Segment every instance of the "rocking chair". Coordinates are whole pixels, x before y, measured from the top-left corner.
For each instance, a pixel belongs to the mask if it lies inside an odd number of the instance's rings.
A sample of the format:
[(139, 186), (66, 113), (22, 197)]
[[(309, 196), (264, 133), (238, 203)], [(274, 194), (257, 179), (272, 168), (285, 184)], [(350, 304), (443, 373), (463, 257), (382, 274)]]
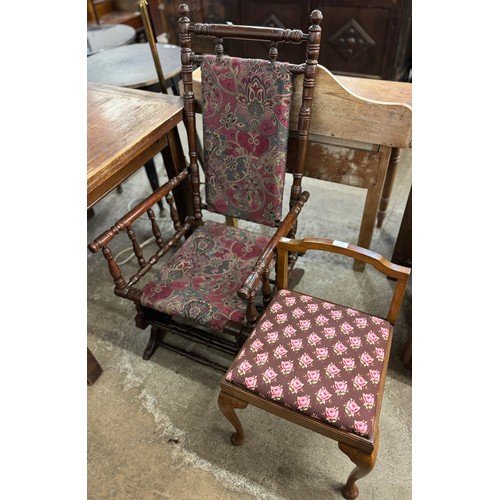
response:
[[(199, 353), (193, 353), (164, 341), (165, 332), (175, 333), (219, 350), (234, 357), (255, 325), (260, 313), (271, 300), (271, 276), (275, 262), (277, 243), (282, 236), (295, 237), (298, 217), (309, 196), (301, 187), (308, 136), (321, 30), (322, 13), (316, 10), (311, 13), (311, 25), (307, 33), (289, 29), (216, 24), (190, 23), (188, 6), (180, 5), (180, 36), (185, 127), (187, 131), (189, 151), (189, 165), (134, 208), (88, 246), (95, 253), (102, 249), (115, 284), (115, 294), (132, 301), (137, 307), (136, 324), (141, 330), (151, 326), (151, 337), (142, 358), (149, 359), (159, 345), (224, 371), (228, 368)], [(281, 217), (285, 179), (285, 173), (292, 94), (292, 77), (295, 72), (305, 74), (298, 122), (298, 159), (293, 172), (288, 215)], [(196, 143), (195, 104), (192, 73), (194, 64), (201, 64), (203, 104), (205, 202), (202, 201)], [(222, 37), (270, 42), (269, 61), (223, 56)], [(138, 271), (126, 280), (108, 244), (121, 232), (127, 233), (139, 265)], [(144, 214), (149, 216), (157, 249), (149, 259), (145, 258), (131, 224)], [(184, 182), (191, 182), (193, 214), (180, 221), (171, 191)], [(305, 64), (294, 65), (278, 61), (278, 43), (307, 43)], [(155, 204), (164, 197), (168, 203), (175, 233), (166, 242), (162, 236), (154, 212)], [(191, 49), (192, 34), (215, 38), (215, 55), (194, 55)], [(262, 225), (266, 230), (259, 232), (238, 227), (237, 219)], [(226, 222), (203, 219), (202, 210), (227, 217)], [(179, 247), (171, 257), (171, 249), (180, 243)], [(139, 287), (141, 278), (148, 280)], [(145, 277), (153, 269), (153, 276)]]

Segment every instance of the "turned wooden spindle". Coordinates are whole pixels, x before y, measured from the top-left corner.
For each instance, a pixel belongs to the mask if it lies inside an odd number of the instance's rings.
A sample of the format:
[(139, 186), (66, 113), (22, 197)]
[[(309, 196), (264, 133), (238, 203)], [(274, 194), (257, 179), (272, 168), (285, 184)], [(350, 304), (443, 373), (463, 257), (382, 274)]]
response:
[(311, 14), (310, 19), (312, 23), (309, 28), (307, 37), (306, 60), (303, 83), (303, 91), (301, 108), (299, 114), (297, 133), (297, 159), (293, 174), (293, 182), (290, 199), (290, 209), (296, 204), (301, 193), (301, 184), (304, 171), (305, 159), (307, 148), (310, 125), (311, 109), (311, 103), (313, 98), (314, 92), (316, 69), (318, 62), (321, 33), (321, 27), (319, 26), (323, 17), (319, 10), (314, 10)]
[(196, 137), (195, 100), (193, 89), (192, 74), (193, 68), (192, 63), (191, 36), (189, 28), (190, 24), (189, 13), (189, 7), (185, 4), (180, 4), (179, 9), (180, 16), (179, 23), (179, 37), (181, 49), (181, 59), (182, 67), (181, 71), (184, 90), (183, 91), (184, 110), (183, 115), (185, 125), (188, 131), (189, 167), (193, 193), (193, 200), (194, 216), (195, 220), (202, 220), (201, 207), (200, 180), (197, 157)]
[(161, 232), (156, 220), (155, 214), (153, 209), (149, 209), (147, 212), (149, 218), (151, 222), (152, 232), (155, 238), (157, 244), (159, 248), (161, 248), (165, 245), (161, 236)]
[(215, 52), (217, 60), (219, 62), (223, 54), (223, 39), (219, 37), (215, 39)]
[(269, 57), (271, 64), (274, 64), (276, 60), (278, 55), (277, 42), (271, 42), (269, 52)]
[(258, 318), (258, 312), (256, 306), (256, 294), (252, 291), (249, 295), (247, 306), (246, 315), (246, 319), (248, 327), (254, 327)]
[(141, 278), (147, 274), (158, 260), (169, 251), (172, 247), (176, 245), (181, 238), (189, 231), (192, 229), (190, 224), (184, 224), (180, 230), (176, 232), (174, 236), (155, 253), (147, 262), (144, 266), (139, 269), (137, 273), (132, 276), (128, 281), (127, 286), (131, 286), (137, 283)]
[(129, 226), (127, 229), (127, 233), (132, 243), (134, 253), (135, 253), (138, 262), (141, 267), (142, 267), (146, 264), (141, 247), (137, 241), (135, 233), (131, 227)]
[(175, 205), (174, 199), (171, 193), (169, 193), (166, 197), (167, 202), (169, 206), (170, 212), (170, 216), (174, 225), (174, 228), (177, 232), (181, 227), (181, 223), (179, 215)]
[(109, 271), (113, 279), (115, 284), (118, 289), (124, 289), (126, 286), (125, 281), (122, 275), (120, 268), (114, 259), (111, 251), (106, 245), (102, 250), (104, 256), (108, 263)]

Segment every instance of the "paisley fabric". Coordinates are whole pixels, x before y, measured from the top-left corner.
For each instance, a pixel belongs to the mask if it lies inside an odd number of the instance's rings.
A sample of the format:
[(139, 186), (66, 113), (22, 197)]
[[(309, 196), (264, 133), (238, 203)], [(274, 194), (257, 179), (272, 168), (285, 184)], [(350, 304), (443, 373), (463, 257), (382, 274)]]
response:
[(371, 439), (374, 430), (373, 426), (379, 400), (380, 383), (392, 328), (389, 321), (292, 291), (280, 290), (270, 303), (226, 375), (226, 380), (294, 410), (307, 414), (335, 427), (352, 432)]
[(201, 66), (202, 82), (204, 145), (205, 153), (206, 201), (210, 211), (272, 226), (281, 216), (292, 87), (291, 74), (283, 63), (276, 62), (273, 66), (270, 61), (223, 57), (218, 62), (215, 56), (206, 56)]
[(237, 293), (270, 239), (270, 237), (231, 227), (212, 221), (206, 221), (204, 225), (196, 229), (170, 261), (159, 270), (151, 281), (144, 286), (141, 301), (142, 305), (167, 314), (195, 322), (216, 331), (222, 332), (225, 324), (229, 320), (240, 322), (244, 319), (246, 311), (246, 302), (239, 298)]

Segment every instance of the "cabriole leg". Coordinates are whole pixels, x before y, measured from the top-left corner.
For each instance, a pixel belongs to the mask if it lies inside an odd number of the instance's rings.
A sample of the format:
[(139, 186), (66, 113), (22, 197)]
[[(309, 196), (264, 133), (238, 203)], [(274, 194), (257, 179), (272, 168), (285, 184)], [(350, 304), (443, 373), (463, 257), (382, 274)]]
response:
[(378, 449), (378, 433), (377, 436), (374, 449), (371, 454), (362, 452), (348, 445), (339, 442), (338, 445), (341, 451), (346, 454), (349, 458), (356, 466), (350, 474), (346, 483), (342, 490), (342, 495), (347, 499), (356, 499), (359, 494), (359, 490), (355, 482), (369, 474), (374, 468), (376, 461)]
[(244, 434), (242, 425), (234, 410), (237, 409), (243, 409), (247, 407), (248, 403), (232, 397), (222, 392), (220, 392), (218, 400), (219, 407), (221, 411), (230, 423), (232, 424), (236, 431), (231, 437), (231, 442), (237, 446), (243, 444), (244, 438)]

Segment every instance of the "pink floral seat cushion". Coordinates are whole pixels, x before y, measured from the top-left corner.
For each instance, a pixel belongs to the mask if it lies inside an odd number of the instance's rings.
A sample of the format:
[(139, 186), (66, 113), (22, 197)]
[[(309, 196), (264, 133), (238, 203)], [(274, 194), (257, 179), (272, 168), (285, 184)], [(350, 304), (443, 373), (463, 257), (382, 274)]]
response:
[(152, 280), (144, 286), (141, 301), (142, 305), (170, 315), (192, 321), (216, 331), (222, 332), (225, 324), (229, 319), (239, 323), (244, 319), (246, 311), (246, 302), (238, 297), (237, 292), (241, 286), (268, 242), (270, 237), (231, 227), (212, 221), (206, 221), (204, 225), (196, 229), (170, 261), (159, 270)]
[(271, 226), (281, 217), (292, 88), (292, 77), (285, 64), (277, 62), (271, 65), (269, 61), (228, 57), (206, 56), (201, 66), (205, 155), (204, 168), (206, 180), (206, 201), (210, 211)]
[(370, 438), (373, 434), (373, 426), (378, 404), (381, 375), (384, 369), (392, 327), (388, 321), (364, 313), (292, 291), (280, 290), (270, 303), (226, 375), (226, 380), (294, 410), (307, 414), (333, 426)]

